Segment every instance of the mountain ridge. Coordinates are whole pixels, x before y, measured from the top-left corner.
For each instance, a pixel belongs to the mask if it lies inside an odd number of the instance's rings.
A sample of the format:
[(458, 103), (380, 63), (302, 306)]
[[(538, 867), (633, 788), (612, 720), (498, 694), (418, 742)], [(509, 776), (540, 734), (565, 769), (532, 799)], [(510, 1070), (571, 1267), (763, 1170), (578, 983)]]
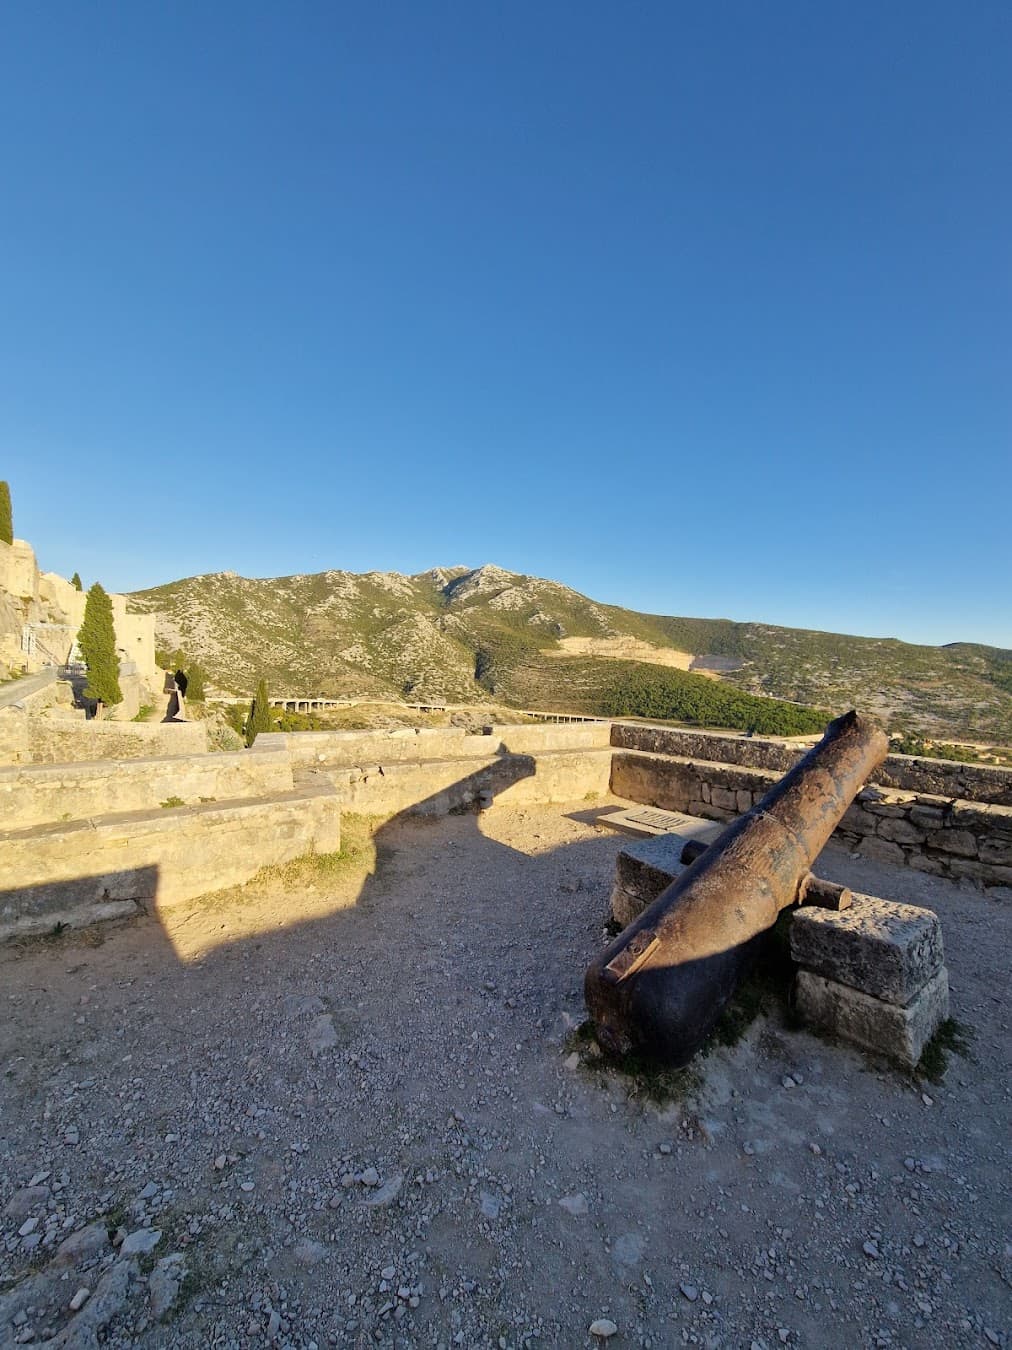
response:
[[(261, 672), (278, 692), (476, 701), (587, 711), (601, 709), (606, 691), (632, 667), (662, 670), (684, 656), (685, 668), (741, 690), (833, 711), (855, 704), (876, 713), (898, 730), (1012, 740), (1012, 651), (966, 641), (934, 646), (746, 621), (654, 615), (596, 601), (564, 584), (486, 563), (476, 568), (435, 566), (418, 573), (328, 571), (248, 579), (232, 572), (201, 574), (131, 594), (131, 607), (155, 614), (159, 645), (202, 661), (211, 680), (224, 691), (246, 694)], [(594, 655), (594, 643), (629, 639), (631, 656)]]

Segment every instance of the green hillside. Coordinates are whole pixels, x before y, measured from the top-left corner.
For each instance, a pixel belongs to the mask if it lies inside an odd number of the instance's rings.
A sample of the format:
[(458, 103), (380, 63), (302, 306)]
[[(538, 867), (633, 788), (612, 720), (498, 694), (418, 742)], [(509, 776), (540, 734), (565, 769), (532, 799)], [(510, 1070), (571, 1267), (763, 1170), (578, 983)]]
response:
[[(160, 647), (182, 650), (205, 665), (210, 682), (223, 691), (247, 694), (261, 672), (275, 693), (389, 697), (411, 701), (494, 702), (516, 707), (677, 717), (734, 726), (763, 724), (761, 709), (746, 696), (780, 699), (832, 714), (854, 705), (881, 717), (892, 729), (955, 739), (1012, 742), (1012, 652), (969, 643), (938, 647), (749, 623), (649, 615), (598, 603), (561, 584), (488, 566), (439, 568), (420, 574), (326, 572), (254, 581), (227, 572), (190, 578), (133, 595), (134, 608), (155, 612)], [(782, 710), (774, 720), (785, 726), (793, 720)]]

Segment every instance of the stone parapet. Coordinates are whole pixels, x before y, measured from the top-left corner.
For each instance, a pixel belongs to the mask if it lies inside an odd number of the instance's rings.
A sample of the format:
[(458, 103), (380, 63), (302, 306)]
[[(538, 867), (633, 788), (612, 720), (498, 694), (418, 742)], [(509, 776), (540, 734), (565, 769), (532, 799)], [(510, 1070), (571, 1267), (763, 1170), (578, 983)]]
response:
[(207, 751), (207, 726), (201, 722), (157, 723), (122, 723), (94, 720), (87, 721), (70, 716), (18, 713), (12, 709), (0, 714), (0, 764), (93, 762), (99, 759), (112, 760), (141, 759), (177, 754), (199, 754)]
[(362, 814), (384, 816), (402, 813), (436, 816), (475, 807), (484, 797), (505, 805), (580, 801), (589, 794), (604, 795), (609, 791), (611, 752), (607, 748), (526, 755), (518, 754), (489, 755), (481, 759), (473, 758), (363, 764), (350, 767), (318, 765), (297, 770), (299, 781), (322, 777), (334, 785), (345, 810)]
[[(868, 857), (955, 880), (970, 882), (999, 898), (1012, 896), (1012, 807), (989, 803), (980, 803), (870, 785), (864, 788), (844, 815), (832, 838), (852, 850)], [(716, 820), (729, 821), (755, 804), (781, 775), (773, 771), (641, 751), (615, 749), (612, 770), (612, 791), (628, 800)]]
[[(619, 749), (627, 749), (773, 771), (782, 776), (809, 748), (795, 741), (632, 723), (615, 722), (612, 726), (612, 745)], [(1012, 806), (1012, 770), (1001, 767), (890, 754), (872, 776), (871, 782), (885, 787), (991, 804)]]
[(321, 783), (265, 798), (182, 807), (43, 826), (0, 834), (0, 873), (4, 877), (0, 898), (0, 937), (50, 930), (58, 923), (76, 923), (99, 907), (132, 903), (161, 909), (207, 892), (247, 881), (262, 867), (281, 863), (310, 852), (334, 852), (340, 848), (340, 808), (332, 786)]
[(290, 792), (294, 785), (290, 759), (282, 750), (256, 756), (232, 753), (215, 753), (136, 760), (33, 764), (0, 767), (0, 821), (5, 832), (68, 819), (80, 819), (110, 814), (157, 809), (166, 800), (179, 798), (188, 804)]
[(718, 821), (729, 821), (750, 808), (783, 776), (778, 772), (646, 752), (616, 750), (613, 755), (612, 790), (616, 795), (631, 800)]

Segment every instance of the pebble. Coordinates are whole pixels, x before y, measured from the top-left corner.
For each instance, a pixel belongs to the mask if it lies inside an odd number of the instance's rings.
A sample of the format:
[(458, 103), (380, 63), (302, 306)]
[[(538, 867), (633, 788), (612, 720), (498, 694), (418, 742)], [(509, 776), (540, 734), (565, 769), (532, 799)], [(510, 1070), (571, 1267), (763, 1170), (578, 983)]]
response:
[(275, 1340), (280, 1331), (281, 1323), (280, 1315), (276, 1310), (272, 1310), (269, 1317), (267, 1331), (267, 1335), (270, 1340)]
[(240, 1183), (240, 1190), (247, 1193), (254, 1191), (255, 1187), (255, 1183), (250, 1180), (246, 1180)]
[(557, 1202), (560, 1207), (572, 1216), (578, 1216), (587, 1215), (589, 1206), (586, 1196), (581, 1192), (561, 1197)]
[(128, 1256), (145, 1254), (150, 1252), (156, 1247), (162, 1236), (161, 1230), (150, 1228), (141, 1228), (129, 1234), (123, 1241), (120, 1248), (121, 1256)]
[(37, 1216), (33, 1216), (25, 1221), (20, 1227), (18, 1231), (21, 1237), (26, 1237), (34, 1231), (38, 1224), (38, 1220)]
[(359, 1178), (360, 1183), (367, 1187), (374, 1187), (379, 1185), (380, 1179), (379, 1173), (375, 1167), (371, 1166), (363, 1171)]
[(863, 1243), (862, 1249), (865, 1255), (873, 1259), (878, 1259), (881, 1254), (876, 1242), (872, 1240), (868, 1240)]
[(590, 1324), (589, 1331), (590, 1335), (603, 1339), (607, 1339), (615, 1335), (618, 1330), (617, 1325), (611, 1320), (607, 1318), (598, 1318)]
[(785, 1075), (782, 1079), (782, 1086), (786, 1089), (794, 1089), (797, 1085), (795, 1078), (790, 1075)]
[(90, 1295), (90, 1288), (83, 1286), (74, 1293), (69, 1303), (70, 1310), (77, 1312), (81, 1308)]
[(699, 1291), (697, 1287), (691, 1284), (682, 1282), (679, 1287), (682, 1294), (689, 1302), (696, 1302), (699, 1296)]

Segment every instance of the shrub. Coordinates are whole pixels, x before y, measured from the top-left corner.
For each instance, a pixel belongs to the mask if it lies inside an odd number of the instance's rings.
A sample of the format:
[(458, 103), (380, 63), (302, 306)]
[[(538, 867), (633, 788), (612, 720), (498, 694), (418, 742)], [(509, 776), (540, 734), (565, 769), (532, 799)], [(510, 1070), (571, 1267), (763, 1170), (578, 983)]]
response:
[(743, 692), (731, 686), (685, 672), (644, 666), (634, 671), (627, 671), (604, 692), (602, 712), (609, 716), (636, 716), (742, 730), (765, 735), (793, 736), (822, 732), (829, 718), (829, 713)]
[(12, 509), (9, 485), (6, 481), (0, 481), (0, 539), (9, 544), (13, 543)]

